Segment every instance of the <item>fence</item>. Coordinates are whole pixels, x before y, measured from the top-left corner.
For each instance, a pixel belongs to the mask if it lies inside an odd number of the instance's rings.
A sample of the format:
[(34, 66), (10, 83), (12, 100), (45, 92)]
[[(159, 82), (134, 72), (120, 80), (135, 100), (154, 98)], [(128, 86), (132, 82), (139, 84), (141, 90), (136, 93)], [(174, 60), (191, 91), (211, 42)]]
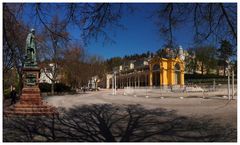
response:
[[(211, 97), (218, 96), (222, 97), (228, 95), (227, 84), (219, 84), (215, 82), (217, 84), (210, 84), (206, 85), (206, 84), (199, 86), (201, 85), (186, 85), (183, 87), (178, 86), (168, 87), (148, 87), (150, 86), (144, 87), (125, 87), (123, 91), (124, 96), (125, 95), (128, 95), (136, 97), (147, 97), (145, 98), (154, 97), (162, 97), (160, 98), (169, 97), (181, 97), (200, 97), (205, 98), (211, 96)], [(236, 93), (237, 89), (236, 90), (237, 85), (235, 85), (234, 90), (234, 94)], [(232, 94), (232, 89), (231, 92)]]

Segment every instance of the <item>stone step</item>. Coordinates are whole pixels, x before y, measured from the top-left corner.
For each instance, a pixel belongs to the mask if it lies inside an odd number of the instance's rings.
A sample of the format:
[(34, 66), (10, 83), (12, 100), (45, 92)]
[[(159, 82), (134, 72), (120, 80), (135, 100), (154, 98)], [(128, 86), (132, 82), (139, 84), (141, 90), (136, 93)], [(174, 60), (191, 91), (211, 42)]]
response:
[(35, 91), (31, 90), (28, 90), (30, 91), (26, 90), (21, 92), (23, 93), (21, 94), (40, 94), (40, 91), (34, 90)]
[(14, 111), (5, 111), (4, 114), (6, 116), (17, 115), (21, 115), (25, 116), (29, 115), (34, 116), (41, 116), (42, 115), (47, 116), (50, 115), (48, 116), (55, 114), (56, 114), (58, 113), (53, 111), (43, 112), (30, 112), (18, 111), (12, 112)]
[(43, 98), (39, 95), (23, 95), (19, 98), (21, 99), (28, 98), (34, 98), (32, 99), (37, 98)]
[(41, 97), (41, 95), (36, 93), (37, 94), (22, 94), (21, 97)]
[(40, 89), (37, 87), (33, 87), (35, 88), (24, 88), (23, 87), (22, 92), (27, 92), (31, 91), (36, 92), (40, 92)]
[(5, 110), (4, 111), (4, 115), (32, 115), (41, 115), (52, 114), (57, 113), (56, 108), (46, 105), (38, 105), (40, 106), (36, 105), (35, 106), (31, 105), (27, 105), (29, 106), (25, 105), (17, 104), (14, 106), (12, 106), (8, 108)]
[(30, 98), (24, 97), (26, 98), (21, 98), (20, 101), (40, 101), (40, 102), (44, 99), (40, 98), (32, 98), (28, 97)]
[(41, 101), (43, 99), (40, 97), (22, 97), (24, 98), (20, 98), (20, 102), (22, 100), (26, 101), (30, 100), (31, 102), (31, 100), (36, 101), (37, 100)]
[(25, 105), (42, 105), (43, 103), (39, 101), (20, 101), (20, 104)]
[(19, 104), (15, 105), (15, 108), (49, 108), (49, 106), (43, 104), (39, 105), (25, 104)]
[(19, 111), (22, 112), (47, 112), (53, 110), (53, 108), (15, 108), (14, 111), (19, 112)]

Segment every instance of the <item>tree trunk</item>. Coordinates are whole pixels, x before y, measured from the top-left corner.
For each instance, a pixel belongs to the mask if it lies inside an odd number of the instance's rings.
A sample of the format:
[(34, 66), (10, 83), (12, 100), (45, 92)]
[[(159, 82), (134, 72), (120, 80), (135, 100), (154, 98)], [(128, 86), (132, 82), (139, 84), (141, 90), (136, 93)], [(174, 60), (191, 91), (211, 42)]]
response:
[(208, 75), (210, 70), (208, 68), (206, 71), (207, 76)]
[(204, 67), (203, 68), (204, 65), (202, 61), (201, 70), (202, 75), (203, 75)]
[(54, 95), (54, 87), (55, 83), (56, 82), (52, 81), (51, 88), (51, 95)]
[(196, 72), (197, 66), (197, 61), (195, 59), (193, 69), (193, 74), (197, 73)]
[(226, 65), (224, 63), (224, 76), (226, 76)]
[(22, 93), (23, 85), (23, 74), (21, 73), (19, 73), (19, 85), (18, 83), (19, 89), (19, 97)]
[(22, 93), (23, 85), (23, 75), (22, 68), (17, 68), (18, 78), (18, 87), (19, 97)]

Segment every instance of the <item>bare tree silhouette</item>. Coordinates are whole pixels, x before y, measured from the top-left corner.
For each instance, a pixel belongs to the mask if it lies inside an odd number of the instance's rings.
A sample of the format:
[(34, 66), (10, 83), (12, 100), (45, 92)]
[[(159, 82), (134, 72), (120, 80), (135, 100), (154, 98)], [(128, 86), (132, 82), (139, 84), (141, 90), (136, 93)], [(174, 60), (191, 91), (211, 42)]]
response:
[(38, 117), (4, 117), (3, 136), (4, 142), (22, 142), (20, 141), (29, 142), (39, 141), (48, 142), (147, 142), (222, 142), (237, 142), (237, 131), (229, 124), (224, 126), (216, 123), (216, 120), (205, 117), (199, 118), (189, 118), (176, 115), (175, 111), (169, 111), (161, 108), (153, 109), (146, 109), (140, 105), (116, 105), (105, 104), (101, 105), (87, 105), (67, 110), (59, 107), (60, 114), (58, 116)]

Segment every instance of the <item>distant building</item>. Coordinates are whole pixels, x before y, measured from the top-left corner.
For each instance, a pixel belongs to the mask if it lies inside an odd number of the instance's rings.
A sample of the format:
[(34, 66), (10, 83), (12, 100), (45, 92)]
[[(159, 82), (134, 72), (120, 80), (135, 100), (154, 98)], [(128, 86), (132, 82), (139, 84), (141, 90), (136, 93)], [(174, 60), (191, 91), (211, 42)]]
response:
[[(42, 68), (40, 71), (40, 75), (39, 82), (42, 83), (47, 83), (52, 84), (53, 72), (55, 68), (54, 67), (53, 63), (49, 63), (50, 68)], [(58, 74), (56, 78), (55, 83), (59, 83), (62, 79), (63, 81), (64, 75), (62, 74)]]
[(98, 87), (98, 82), (99, 84), (100, 80), (98, 76), (95, 76), (91, 78), (88, 82), (88, 88), (94, 89), (98, 89), (99, 85)]
[(176, 86), (180, 86), (180, 87), (184, 86), (184, 58), (182, 50), (180, 48), (180, 54), (176, 54), (166, 55), (169, 57), (165, 58), (157, 56), (150, 58), (145, 58), (141, 60), (133, 61), (131, 61), (113, 69), (113, 72), (106, 75), (106, 86), (107, 88), (111, 88), (114, 81), (112, 80), (114, 79), (113, 74), (116, 73), (116, 84), (117, 88), (131, 87), (152, 86), (159, 87)]
[(47, 83), (52, 84), (52, 82), (50, 78), (52, 78), (52, 73), (51, 72), (46, 70), (46, 67), (44, 71), (42, 68), (40, 75), (39, 82), (42, 83)]

